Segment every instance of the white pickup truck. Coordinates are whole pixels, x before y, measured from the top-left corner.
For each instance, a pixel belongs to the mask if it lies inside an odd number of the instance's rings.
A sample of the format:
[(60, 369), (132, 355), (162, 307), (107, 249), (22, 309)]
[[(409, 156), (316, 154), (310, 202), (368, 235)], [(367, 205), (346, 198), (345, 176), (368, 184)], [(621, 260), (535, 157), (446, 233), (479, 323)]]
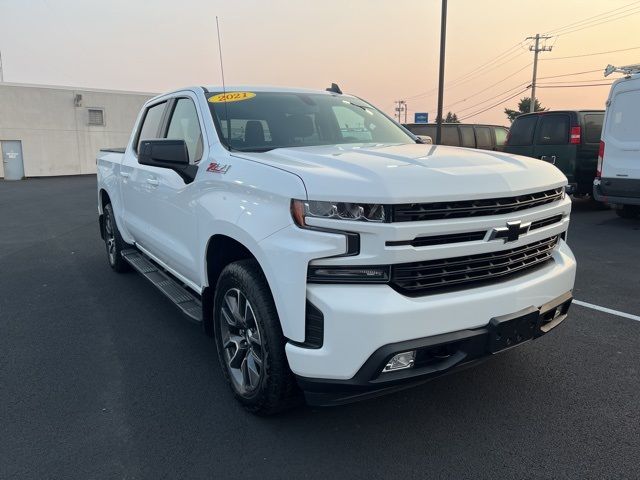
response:
[(571, 202), (564, 192), (567, 179), (549, 163), (497, 152), (427, 145), (361, 98), (344, 94), (334, 85), (326, 91), (256, 87), (192, 87), (159, 96), (145, 103), (126, 149), (101, 151), (97, 159), (100, 228), (113, 271), (138, 270), (214, 339), (222, 369), (236, 398), (250, 411), (263, 414), (279, 411), (304, 395), (311, 405), (336, 405), (414, 385), (545, 334), (565, 319), (571, 302), (577, 264), (566, 242)]

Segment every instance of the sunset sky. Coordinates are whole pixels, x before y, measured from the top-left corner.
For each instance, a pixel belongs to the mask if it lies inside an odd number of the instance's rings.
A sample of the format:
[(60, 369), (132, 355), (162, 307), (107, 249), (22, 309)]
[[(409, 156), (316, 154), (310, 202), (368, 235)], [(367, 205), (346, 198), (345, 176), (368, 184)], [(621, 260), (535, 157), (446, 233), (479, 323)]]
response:
[[(395, 100), (407, 99), (409, 113), (425, 111), (435, 118), (439, 44), (440, 0), (331, 0), (313, 1), (271, 0), (267, 1), (173, 0), (0, 0), (0, 44), (6, 82), (61, 85), (154, 92), (160, 92), (188, 85), (221, 83), (214, 16), (220, 16), (226, 84), (265, 84), (323, 88), (337, 82), (344, 91), (360, 96), (392, 115)], [(607, 63), (622, 65), (640, 62), (640, 3), (627, 0), (449, 0), (447, 39), (445, 108), (465, 118), (523, 90), (531, 82), (533, 56), (524, 37), (569, 26), (547, 42), (554, 50), (540, 54), (538, 73), (540, 86), (558, 86), (559, 81), (574, 85), (611, 82), (601, 75)], [(538, 97), (544, 106), (554, 108), (604, 108), (608, 86), (577, 88), (539, 88)], [(467, 122), (509, 124), (502, 109), (514, 106), (523, 93), (502, 105), (468, 118)], [(571, 24), (618, 8), (588, 28)], [(541, 78), (594, 70), (590, 73), (548, 79)], [(598, 55), (591, 54), (622, 49), (628, 50)]]

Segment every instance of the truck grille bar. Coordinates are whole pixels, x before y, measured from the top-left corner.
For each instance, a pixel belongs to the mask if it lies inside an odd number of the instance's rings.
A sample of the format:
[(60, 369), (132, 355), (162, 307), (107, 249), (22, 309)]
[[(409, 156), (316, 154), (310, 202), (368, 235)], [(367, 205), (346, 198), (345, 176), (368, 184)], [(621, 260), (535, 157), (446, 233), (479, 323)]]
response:
[(504, 277), (529, 270), (550, 260), (553, 250), (557, 244), (559, 237), (556, 236), (511, 249), (481, 254), (420, 262), (392, 265), (390, 280), (390, 285), (401, 293), (410, 296), (418, 296), (428, 294), (441, 289), (475, 287), (481, 284), (504, 279)]
[(419, 221), (456, 218), (462, 218), (503, 214), (515, 212), (555, 202), (562, 198), (563, 188), (558, 188), (535, 193), (510, 197), (450, 202), (397, 204), (392, 206), (392, 222), (400, 222)]

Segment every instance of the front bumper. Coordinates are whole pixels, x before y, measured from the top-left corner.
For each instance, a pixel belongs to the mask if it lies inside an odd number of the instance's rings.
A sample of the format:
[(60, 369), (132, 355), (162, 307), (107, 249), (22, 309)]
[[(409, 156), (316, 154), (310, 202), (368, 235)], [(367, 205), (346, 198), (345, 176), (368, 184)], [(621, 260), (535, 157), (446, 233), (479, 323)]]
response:
[[(318, 406), (330, 406), (349, 403), (386, 394), (414, 386), (432, 379), (475, 364), (493, 354), (508, 349), (544, 335), (561, 323), (566, 318), (572, 299), (572, 293), (568, 292), (538, 308), (530, 307), (514, 314), (493, 318), (487, 326), (386, 345), (378, 349), (371, 355), (353, 378), (346, 380), (333, 380), (297, 377), (298, 383), (303, 390), (308, 404)], [(393, 355), (407, 351), (416, 351), (416, 361), (412, 368), (382, 373), (384, 367)], [(512, 324), (518, 321), (518, 327), (505, 334), (505, 323)], [(520, 337), (523, 325), (527, 333)]]
[(294, 374), (300, 378), (344, 381), (353, 379), (374, 352), (386, 345), (486, 327), (492, 318), (510, 314), (532, 307), (539, 308), (555, 299), (562, 293), (572, 291), (575, 277), (576, 265), (572, 252), (563, 240), (552, 254), (553, 260), (534, 270), (499, 283), (469, 289), (417, 297), (404, 296), (386, 285), (353, 285), (307, 284), (307, 299), (324, 315), (324, 332), (322, 348), (313, 349), (290, 343), (285, 346), (289, 364)]

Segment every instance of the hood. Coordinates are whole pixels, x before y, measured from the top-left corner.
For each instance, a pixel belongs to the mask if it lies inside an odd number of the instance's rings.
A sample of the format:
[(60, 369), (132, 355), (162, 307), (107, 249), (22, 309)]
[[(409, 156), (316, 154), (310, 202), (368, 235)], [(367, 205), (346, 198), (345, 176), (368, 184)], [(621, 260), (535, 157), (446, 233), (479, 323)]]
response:
[(497, 197), (528, 193), (557, 187), (566, 184), (566, 177), (554, 166), (546, 162), (530, 158), (498, 152), (463, 148), (417, 144), (390, 145), (386, 144), (351, 144), (343, 145), (283, 148), (260, 153), (246, 152), (233, 152), (234, 156), (273, 166), (290, 172), (300, 177), (305, 185), (309, 199), (320, 200), (378, 203), (404, 203)]

